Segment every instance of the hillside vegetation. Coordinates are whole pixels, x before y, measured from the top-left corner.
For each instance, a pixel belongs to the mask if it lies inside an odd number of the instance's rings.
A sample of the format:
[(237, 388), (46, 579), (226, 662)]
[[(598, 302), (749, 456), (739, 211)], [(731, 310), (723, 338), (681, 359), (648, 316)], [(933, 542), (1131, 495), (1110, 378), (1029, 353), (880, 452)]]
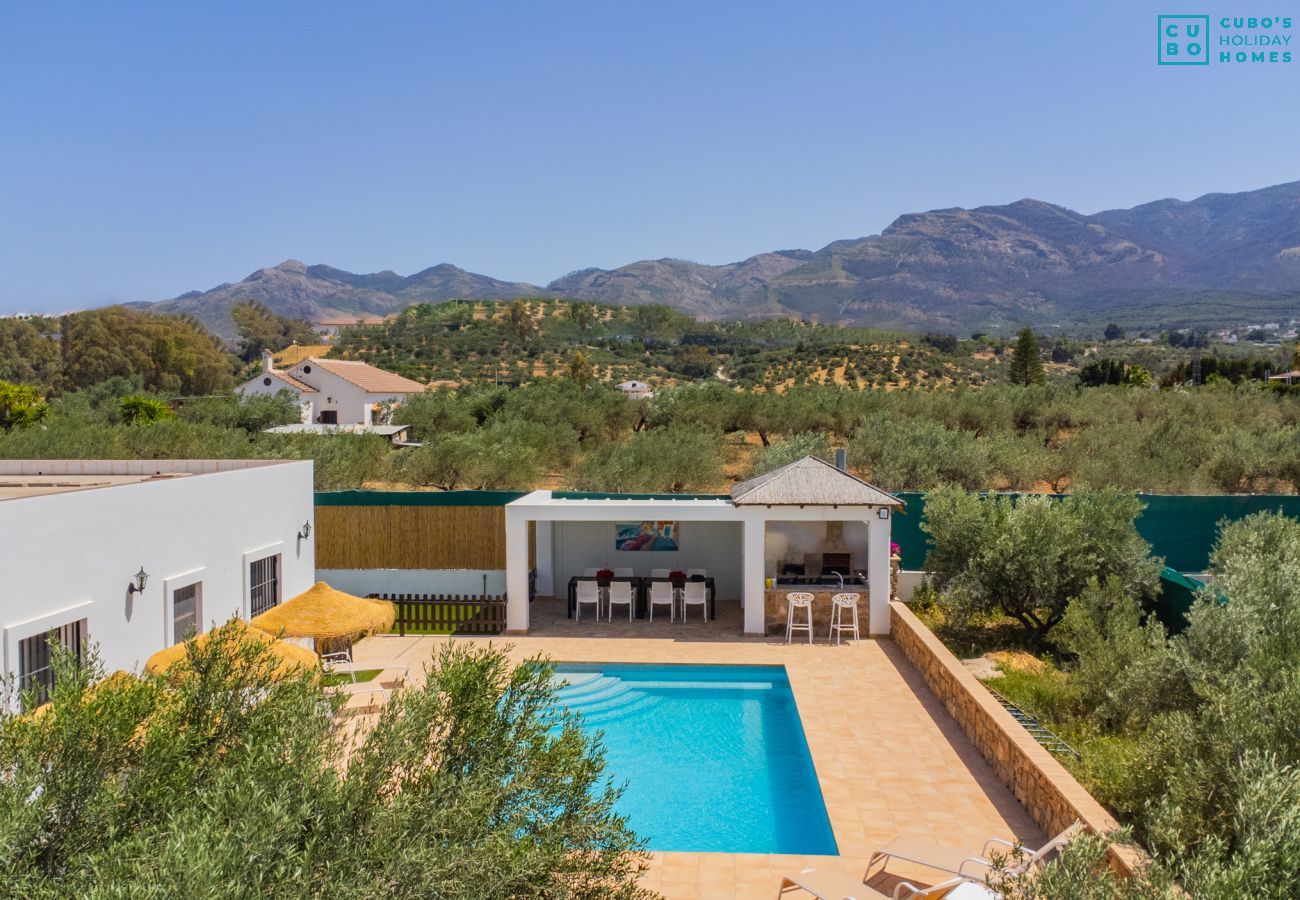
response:
[(794, 384), (832, 384), (860, 388), (894, 388), (917, 385), (981, 384), (995, 375), (997, 346), (965, 345), (949, 339), (942, 350), (916, 336), (784, 320), (704, 323), (660, 304), (623, 308), (543, 298), (502, 303), (460, 301), (411, 307), (384, 325), (347, 329), (336, 344), (334, 356), (361, 359), (423, 381), (518, 383), (574, 374), (602, 381), (644, 380), (659, 385), (717, 378), (737, 386), (781, 390)]

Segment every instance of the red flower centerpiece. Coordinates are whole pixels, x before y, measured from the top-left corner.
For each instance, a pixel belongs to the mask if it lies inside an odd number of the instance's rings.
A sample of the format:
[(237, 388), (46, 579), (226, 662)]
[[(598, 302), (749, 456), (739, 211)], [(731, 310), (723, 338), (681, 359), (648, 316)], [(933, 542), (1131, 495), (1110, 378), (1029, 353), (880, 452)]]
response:
[(603, 568), (597, 571), (596, 576), (599, 587), (608, 587), (614, 575), (613, 570), (608, 568)]
[(676, 586), (680, 586), (684, 584), (686, 577), (684, 572), (679, 570), (674, 570), (669, 573), (669, 580)]

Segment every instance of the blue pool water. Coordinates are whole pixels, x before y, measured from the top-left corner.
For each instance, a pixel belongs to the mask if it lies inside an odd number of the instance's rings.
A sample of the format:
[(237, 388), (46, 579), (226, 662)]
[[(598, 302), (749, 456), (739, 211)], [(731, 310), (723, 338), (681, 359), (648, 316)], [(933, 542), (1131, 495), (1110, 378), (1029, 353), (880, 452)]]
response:
[(627, 783), (617, 807), (653, 851), (835, 854), (837, 849), (787, 676), (782, 666), (733, 666), (582, 664), (557, 664), (558, 701), (581, 716), (583, 729), (603, 733), (608, 771), (617, 783)]

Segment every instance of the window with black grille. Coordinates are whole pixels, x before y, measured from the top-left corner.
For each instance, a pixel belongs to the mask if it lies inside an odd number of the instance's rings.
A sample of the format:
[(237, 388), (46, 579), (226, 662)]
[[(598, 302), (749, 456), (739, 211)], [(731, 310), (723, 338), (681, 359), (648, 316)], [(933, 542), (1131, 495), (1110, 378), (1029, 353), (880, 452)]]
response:
[(188, 585), (174, 590), (172, 594), (173, 614), (173, 644), (180, 643), (198, 631), (200, 612), (201, 581)]
[[(84, 658), (86, 631), (86, 620), (82, 619), (21, 640), (18, 644), (19, 666), (19, 688), (23, 695), (25, 708), (33, 708), (47, 701), (54, 686), (55, 679), (53, 646), (60, 646), (74, 653), (79, 664)], [(36, 692), (29, 696), (28, 691)]]
[(250, 617), (255, 617), (280, 603), (280, 555), (276, 554), (251, 562), (249, 573), (250, 597)]

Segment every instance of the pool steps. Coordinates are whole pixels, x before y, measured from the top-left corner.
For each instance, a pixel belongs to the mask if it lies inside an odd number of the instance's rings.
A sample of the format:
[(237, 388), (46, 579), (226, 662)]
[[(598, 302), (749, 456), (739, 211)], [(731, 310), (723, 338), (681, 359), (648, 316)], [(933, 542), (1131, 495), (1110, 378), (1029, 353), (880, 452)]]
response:
[(552, 682), (556, 687), (556, 701), (572, 711), (581, 714), (588, 725), (597, 725), (619, 720), (657, 704), (663, 698), (651, 692), (657, 689), (693, 689), (713, 691), (768, 691), (780, 688), (788, 690), (785, 686), (766, 683), (723, 683), (702, 681), (629, 679), (593, 672), (570, 672), (554, 674)]

